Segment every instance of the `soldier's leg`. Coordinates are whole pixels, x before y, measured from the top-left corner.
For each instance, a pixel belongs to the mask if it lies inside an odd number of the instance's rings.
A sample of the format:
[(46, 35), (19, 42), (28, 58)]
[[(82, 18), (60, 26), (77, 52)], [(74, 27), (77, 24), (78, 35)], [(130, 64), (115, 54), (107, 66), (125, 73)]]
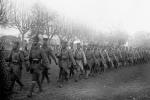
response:
[(19, 69), (19, 78), (21, 81), (22, 77), (22, 71), (23, 65), (21, 65), (21, 67)]
[(104, 72), (104, 65), (102, 61), (100, 62), (101, 72)]
[(113, 62), (114, 64), (114, 66), (117, 70), (118, 66), (118, 63), (115, 59)]
[(15, 81), (16, 82), (19, 84), (20, 88), (21, 91), (24, 86), (22, 82), (21, 81), (21, 77), (20, 76), (21, 70), (19, 69), (16, 70), (15, 71), (14, 69), (13, 74)]
[(97, 74), (99, 71), (99, 64), (96, 64), (95, 73)]
[(89, 78), (90, 71), (91, 69), (89, 65), (86, 65), (86, 79)]
[(66, 81), (68, 81), (70, 76), (70, 68), (66, 68), (64, 69), (65, 73), (65, 77)]
[(74, 70), (75, 76), (75, 82), (78, 82), (80, 75), (80, 68), (79, 67)]
[(73, 65), (72, 63), (70, 70), (70, 78), (73, 77), (74, 73), (74, 70)]
[(42, 84), (45, 78), (45, 68), (42, 72), (41, 83)]
[(109, 61), (107, 61), (108, 69), (111, 69), (111, 62)]
[(17, 76), (15, 76), (16, 80), (16, 81), (20, 86), (20, 90), (22, 90), (24, 86), (19, 77)]
[(85, 73), (84, 65), (83, 63), (80, 67), (80, 71), (81, 75), (84, 75)]
[(15, 77), (14, 73), (10, 73), (11, 77), (11, 86), (10, 87), (13, 92), (14, 90), (14, 85), (16, 80)]
[(36, 84), (36, 73), (33, 72), (32, 75), (32, 83), (30, 87), (29, 94), (26, 96), (31, 97), (32, 97), (32, 94), (34, 90), (34, 88)]
[(63, 70), (61, 66), (59, 72), (59, 77), (58, 82), (62, 80), (62, 75), (63, 71), (62, 73)]
[(93, 64), (91, 64), (90, 75), (93, 76), (94, 75), (94, 71), (95, 63)]
[(60, 67), (59, 79), (58, 83), (58, 87), (61, 88), (63, 87), (63, 84), (66, 77), (66, 73), (64, 69), (65, 68)]
[(45, 72), (45, 76), (47, 80), (48, 83), (50, 83), (50, 79), (48, 75), (48, 70), (46, 68)]
[(39, 87), (39, 92), (42, 92), (42, 86), (40, 80), (40, 76), (41, 76), (40, 72), (37, 72), (36, 75), (36, 81)]

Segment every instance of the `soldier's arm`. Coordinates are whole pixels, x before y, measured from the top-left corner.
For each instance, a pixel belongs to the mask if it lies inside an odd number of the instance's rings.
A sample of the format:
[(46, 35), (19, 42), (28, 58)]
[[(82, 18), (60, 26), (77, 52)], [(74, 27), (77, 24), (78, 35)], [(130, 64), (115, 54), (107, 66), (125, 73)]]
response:
[(75, 58), (74, 60), (73, 53), (72, 54), (71, 50), (68, 51), (69, 55), (69, 56), (74, 66), (75, 64), (76, 66)]
[(109, 61), (111, 61), (111, 60), (106, 50), (105, 52)]
[(87, 63), (86, 57), (84, 51), (82, 49), (82, 52), (84, 64), (88, 64)]
[(97, 60), (95, 56), (95, 53), (93, 51), (93, 55), (92, 55), (95, 62), (96, 64), (97, 62)]
[(56, 66), (58, 64), (56, 58), (56, 57), (52, 49), (50, 47), (49, 50), (49, 54), (55, 62)]

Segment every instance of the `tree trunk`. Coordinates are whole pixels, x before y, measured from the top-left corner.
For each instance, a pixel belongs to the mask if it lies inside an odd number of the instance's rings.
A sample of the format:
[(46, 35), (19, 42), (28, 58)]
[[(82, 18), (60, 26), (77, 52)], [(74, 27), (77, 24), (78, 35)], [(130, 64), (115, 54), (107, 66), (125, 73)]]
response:
[(21, 42), (21, 46), (23, 50), (24, 48), (24, 34), (22, 34)]

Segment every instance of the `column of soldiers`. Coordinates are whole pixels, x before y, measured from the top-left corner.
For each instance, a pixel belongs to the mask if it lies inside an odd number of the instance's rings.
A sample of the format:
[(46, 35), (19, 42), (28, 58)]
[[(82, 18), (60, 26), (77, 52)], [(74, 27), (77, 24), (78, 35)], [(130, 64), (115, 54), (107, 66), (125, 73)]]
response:
[(149, 49), (133, 48), (122, 47), (102, 46), (91, 44), (82, 46), (81, 43), (77, 43), (77, 48), (75, 49), (74, 50), (73, 46), (68, 45), (67, 41), (63, 41), (61, 42), (61, 46), (56, 47), (55, 50), (55, 55), (53, 51), (47, 44), (48, 39), (44, 39), (42, 46), (39, 42), (38, 36), (36, 36), (33, 41), (31, 49), (29, 50), (28, 51), (26, 47), (23, 51), (19, 50), (19, 42), (15, 42), (12, 50), (9, 57), (5, 60), (8, 62), (8, 66), (10, 73), (12, 77), (11, 88), (12, 86), (12, 90), (16, 81), (19, 85), (21, 91), (24, 87), (24, 85), (22, 82), (22, 68), (25, 67), (27, 72), (30, 72), (32, 76), (32, 79), (30, 88), (29, 92), (27, 96), (32, 98), (32, 94), (36, 85), (37, 84), (39, 88), (39, 92), (43, 91), (42, 87), (42, 83), (46, 77), (48, 84), (50, 81), (49, 74), (48, 72), (50, 68), (51, 60), (53, 59), (56, 65), (58, 65), (60, 70), (59, 71), (58, 87), (63, 87), (64, 83), (73, 78), (75, 82), (78, 82), (82, 77), (82, 76), (86, 79), (87, 79), (91, 76), (96, 76), (94, 75), (100, 74), (106, 71), (107, 70), (113, 69), (117, 69), (121, 67), (131, 66), (133, 65), (147, 63), (150, 59), (150, 53)]

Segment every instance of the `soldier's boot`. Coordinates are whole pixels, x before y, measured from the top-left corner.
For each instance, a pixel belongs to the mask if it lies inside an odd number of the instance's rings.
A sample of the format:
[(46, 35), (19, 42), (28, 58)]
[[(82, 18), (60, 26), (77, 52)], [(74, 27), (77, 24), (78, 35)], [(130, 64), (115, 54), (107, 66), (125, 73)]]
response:
[(61, 88), (63, 87), (63, 80), (62, 77), (58, 83), (58, 87)]
[(84, 78), (88, 79), (89, 78), (90, 70), (87, 70), (86, 73), (86, 77)]
[(32, 84), (30, 88), (29, 94), (26, 96), (31, 97), (32, 97), (32, 95), (34, 88), (36, 84), (35, 80), (33, 83), (32, 81)]
[(75, 76), (75, 82), (79, 82), (78, 81), (80, 77), (80, 71), (76, 71)]
[(48, 69), (45, 74), (46, 80), (47, 78), (47, 83), (49, 84), (50, 83), (50, 79), (48, 75)]

